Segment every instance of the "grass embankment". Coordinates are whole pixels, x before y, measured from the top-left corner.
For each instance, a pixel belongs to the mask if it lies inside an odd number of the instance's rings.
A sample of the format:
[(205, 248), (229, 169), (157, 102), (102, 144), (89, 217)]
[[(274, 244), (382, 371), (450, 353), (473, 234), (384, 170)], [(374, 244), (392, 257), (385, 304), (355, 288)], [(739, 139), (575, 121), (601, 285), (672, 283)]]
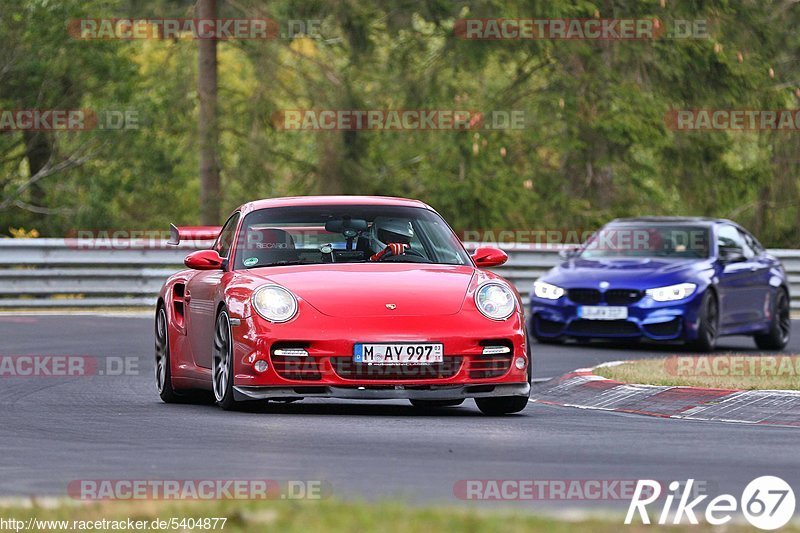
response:
[[(43, 507), (8, 506), (0, 507), (0, 520), (16, 519), (25, 522), (33, 516), (40, 524), (33, 529), (40, 531), (57, 531), (56, 527), (49, 528), (40, 521), (55, 520), (68, 520), (68, 528), (59, 530), (76, 531), (82, 526), (72, 521), (115, 521), (140, 520), (148, 523), (147, 531), (154, 531), (149, 526), (153, 520), (227, 518), (224, 529), (219, 526), (215, 530), (224, 532), (277, 531), (284, 533), (316, 531), (350, 533), (358, 531), (403, 532), (426, 533), (433, 531), (499, 532), (616, 533), (622, 530), (640, 532), (658, 530), (660, 526), (623, 525), (623, 517), (563, 521), (523, 512), (517, 512), (455, 507), (420, 508), (394, 503), (347, 503), (331, 500), (320, 501), (272, 501), (250, 502), (237, 501), (175, 502), (151, 501), (98, 503), (85, 505), (72, 502), (63, 505)], [(668, 528), (673, 532), (698, 532), (712, 529), (706, 526), (683, 525)], [(93, 530), (108, 531), (129, 529), (112, 529), (114, 524), (94, 524)], [(724, 529), (728, 532), (750, 531), (743, 525), (729, 525)], [(192, 531), (187, 526), (161, 530)], [(800, 532), (799, 527), (789, 526), (788, 531)], [(195, 527), (194, 531), (212, 531)]]
[(800, 356), (792, 355), (766, 355), (756, 356), (734, 355), (719, 355), (717, 356), (676, 356), (667, 358), (632, 361), (617, 365), (600, 367), (594, 370), (595, 374), (620, 382), (664, 386), (685, 386), (709, 388), (755, 390), (800, 390)]

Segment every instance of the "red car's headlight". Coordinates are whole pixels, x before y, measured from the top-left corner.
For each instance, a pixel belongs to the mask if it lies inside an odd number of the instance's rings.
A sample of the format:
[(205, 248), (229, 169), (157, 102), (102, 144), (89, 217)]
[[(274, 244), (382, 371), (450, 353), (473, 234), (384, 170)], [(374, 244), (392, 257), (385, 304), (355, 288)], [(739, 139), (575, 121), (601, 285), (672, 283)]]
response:
[(253, 293), (252, 300), (254, 308), (260, 316), (272, 322), (279, 323), (289, 321), (297, 314), (298, 308), (297, 300), (293, 294), (285, 288), (275, 285), (266, 285), (259, 288)]
[(495, 320), (504, 320), (510, 317), (514, 312), (516, 308), (516, 298), (512, 291), (502, 284), (495, 282), (489, 282), (479, 287), (475, 294), (475, 301), (478, 308), (486, 317)]

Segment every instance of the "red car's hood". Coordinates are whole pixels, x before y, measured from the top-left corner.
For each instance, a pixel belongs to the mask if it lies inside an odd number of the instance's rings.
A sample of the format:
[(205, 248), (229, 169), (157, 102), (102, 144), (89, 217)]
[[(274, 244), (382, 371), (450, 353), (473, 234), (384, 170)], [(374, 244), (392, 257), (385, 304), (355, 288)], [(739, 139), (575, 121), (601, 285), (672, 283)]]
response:
[(337, 317), (392, 316), (436, 316), (456, 314), (461, 308), (474, 271), (473, 266), (463, 266), (387, 263), (369, 264), (313, 265), (270, 267), (249, 270), (247, 274), (256, 275), (286, 288), (326, 315)]

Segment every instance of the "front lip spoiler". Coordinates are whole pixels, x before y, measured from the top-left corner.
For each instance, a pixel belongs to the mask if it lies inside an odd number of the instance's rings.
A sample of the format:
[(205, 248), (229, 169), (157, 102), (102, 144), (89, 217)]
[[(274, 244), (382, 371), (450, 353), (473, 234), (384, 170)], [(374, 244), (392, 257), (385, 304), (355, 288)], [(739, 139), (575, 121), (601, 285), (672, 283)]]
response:
[(348, 386), (316, 386), (312, 384), (293, 387), (267, 387), (233, 386), (234, 399), (238, 401), (313, 397), (370, 400), (407, 399), (430, 400), (448, 400), (472, 398), (507, 396), (529, 396), (531, 387), (529, 383), (502, 383), (498, 384), (474, 384), (451, 386), (416, 386), (412, 385), (394, 386), (390, 385)]

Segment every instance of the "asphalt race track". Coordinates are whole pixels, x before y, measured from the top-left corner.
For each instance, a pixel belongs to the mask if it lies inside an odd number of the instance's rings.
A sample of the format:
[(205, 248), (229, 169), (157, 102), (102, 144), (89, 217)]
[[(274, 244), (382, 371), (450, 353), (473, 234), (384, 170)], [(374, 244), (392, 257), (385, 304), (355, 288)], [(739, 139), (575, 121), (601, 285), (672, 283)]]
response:
[[(643, 478), (666, 480), (702, 479), (717, 492), (739, 493), (752, 478), (772, 474), (791, 480), (800, 479), (797, 429), (671, 420), (532, 404), (520, 415), (496, 418), (482, 417), (471, 401), (462, 407), (421, 414), (404, 402), (306, 401), (290, 405), (270, 404), (232, 414), (211, 405), (167, 405), (160, 402), (155, 391), (152, 355), (152, 321), (147, 318), (78, 315), (66, 316), (0, 316), (1, 355), (70, 355), (138, 357), (138, 370), (124, 376), (58, 377), (0, 377), (0, 444), (0, 496), (66, 495), (69, 481), (83, 479), (238, 479), (325, 480), (337, 497), (368, 499), (394, 496), (418, 503), (463, 503), (452, 494), (455, 482), (465, 479), (633, 480)], [(682, 353), (678, 347), (567, 345), (561, 346), (534, 345), (535, 377), (549, 377), (604, 361)], [(750, 338), (723, 340), (721, 351), (757, 353)], [(568, 502), (568, 507), (615, 504), (607, 502)], [(555, 502), (525, 502), (527, 507), (554, 506)], [(799, 333), (788, 350), (799, 354)]]

